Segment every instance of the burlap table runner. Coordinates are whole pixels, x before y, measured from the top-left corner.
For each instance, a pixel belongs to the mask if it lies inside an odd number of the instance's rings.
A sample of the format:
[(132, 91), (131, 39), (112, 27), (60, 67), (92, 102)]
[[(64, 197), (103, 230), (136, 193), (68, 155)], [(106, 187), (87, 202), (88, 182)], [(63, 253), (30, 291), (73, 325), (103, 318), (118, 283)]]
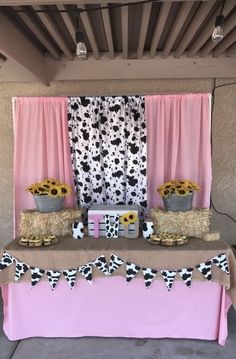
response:
[[(135, 239), (120, 238), (115, 240), (102, 238), (97, 239), (91, 238), (85, 238), (82, 240), (76, 240), (71, 237), (58, 237), (59, 241), (56, 245), (48, 247), (33, 248), (23, 247), (19, 245), (17, 239), (5, 246), (4, 250), (19, 260), (29, 265), (43, 269), (49, 269), (58, 270), (76, 268), (96, 259), (100, 255), (105, 255), (108, 264), (112, 253), (117, 255), (127, 261), (132, 262), (142, 267), (148, 267), (159, 270), (166, 269), (175, 270), (187, 267), (193, 267), (212, 258), (221, 253), (226, 253), (230, 271), (230, 275), (224, 274), (219, 268), (214, 265), (212, 267), (213, 280), (218, 282), (226, 287), (233, 302), (236, 306), (236, 260), (230, 247), (224, 241), (206, 242), (200, 239), (191, 238), (188, 244), (177, 247), (167, 247), (150, 245), (147, 241), (141, 238)], [(0, 284), (7, 284), (14, 281), (14, 265), (0, 272)], [(206, 280), (196, 268), (193, 273), (193, 280)], [(123, 265), (112, 275), (121, 275), (125, 276), (125, 265)], [(93, 277), (99, 276), (106, 277), (98, 269), (94, 268), (93, 273)], [(30, 280), (30, 270), (19, 281)], [(181, 279), (177, 274), (176, 279)], [(0, 254), (2, 257), (3, 249)]]

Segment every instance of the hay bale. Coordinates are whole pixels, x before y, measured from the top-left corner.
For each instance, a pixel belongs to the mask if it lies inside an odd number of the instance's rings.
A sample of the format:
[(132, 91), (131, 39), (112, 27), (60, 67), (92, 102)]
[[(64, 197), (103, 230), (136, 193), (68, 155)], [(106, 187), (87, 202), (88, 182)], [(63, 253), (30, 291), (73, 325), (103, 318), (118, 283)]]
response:
[(202, 238), (204, 234), (209, 232), (210, 221), (210, 217), (211, 213), (209, 209), (194, 209), (189, 211), (183, 212), (174, 212), (163, 210), (159, 208), (151, 209), (151, 217), (153, 221), (154, 225), (155, 232), (165, 232), (178, 233), (184, 235), (188, 237), (193, 237)]
[(50, 235), (61, 236), (72, 235), (72, 223), (76, 221), (80, 220), (83, 212), (81, 209), (66, 209), (56, 212), (42, 213), (36, 210), (26, 210), (20, 213), (20, 236), (41, 235)]

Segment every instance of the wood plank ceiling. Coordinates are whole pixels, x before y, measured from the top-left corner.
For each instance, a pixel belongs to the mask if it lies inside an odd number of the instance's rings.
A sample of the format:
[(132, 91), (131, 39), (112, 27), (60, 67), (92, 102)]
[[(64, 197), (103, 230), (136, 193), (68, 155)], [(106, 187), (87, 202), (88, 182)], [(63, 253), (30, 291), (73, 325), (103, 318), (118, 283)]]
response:
[[(74, 4), (72, 0), (68, 1), (32, 0), (0, 0), (0, 21), (4, 16), (5, 28), (0, 30), (11, 31), (11, 26), (17, 29), (18, 33), (24, 37), (28, 45), (35, 49), (40, 56), (49, 60), (66, 60), (71, 61), (75, 59), (75, 33), (78, 27), (77, 17), (79, 17), (79, 26), (84, 35), (86, 46), (88, 50), (88, 60), (94, 59), (98, 60), (105, 59), (112, 61), (118, 58), (125, 61), (152, 59), (180, 59), (184, 58), (189, 59), (227, 59), (236, 57), (236, 0), (226, 0), (222, 11), (225, 17), (224, 38), (218, 45), (212, 42), (211, 37), (216, 17), (221, 12), (222, 1), (216, 0), (194, 1), (167, 1), (143, 2), (120, 7), (116, 6), (127, 1), (119, 2), (112, 0), (107, 3), (102, 0), (78, 1)], [(3, 57), (12, 57), (11, 51), (8, 55), (0, 34), (0, 51)], [(77, 9), (88, 10), (79, 13)]]

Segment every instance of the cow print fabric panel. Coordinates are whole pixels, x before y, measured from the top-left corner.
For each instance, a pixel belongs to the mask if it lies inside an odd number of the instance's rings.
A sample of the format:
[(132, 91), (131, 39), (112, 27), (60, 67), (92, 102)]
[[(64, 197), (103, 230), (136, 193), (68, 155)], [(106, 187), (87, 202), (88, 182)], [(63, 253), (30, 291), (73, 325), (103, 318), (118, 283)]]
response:
[(140, 205), (146, 210), (147, 203), (146, 192), (146, 125), (144, 115), (144, 97), (138, 96), (123, 96), (119, 97), (73, 97), (69, 98), (68, 114), (68, 125), (75, 184), (77, 190), (78, 202), (80, 206), (87, 208), (92, 204), (126, 204), (130, 205), (135, 204)]

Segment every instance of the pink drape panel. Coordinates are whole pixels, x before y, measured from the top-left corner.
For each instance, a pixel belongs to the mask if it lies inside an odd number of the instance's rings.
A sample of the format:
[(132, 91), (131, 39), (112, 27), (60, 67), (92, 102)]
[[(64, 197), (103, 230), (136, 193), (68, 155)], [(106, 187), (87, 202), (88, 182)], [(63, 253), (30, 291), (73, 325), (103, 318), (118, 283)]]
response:
[[(32, 194), (25, 191), (25, 188), (32, 183), (42, 180), (49, 177), (54, 177), (58, 179), (62, 182), (66, 182), (74, 188), (69, 143), (67, 123), (67, 103), (68, 99), (64, 97), (31, 98), (27, 97), (25, 98), (17, 98), (14, 107), (14, 167), (15, 215), (15, 231), (16, 233), (20, 210), (35, 208), (35, 206)], [(73, 191), (73, 193), (66, 198), (66, 207), (72, 207), (75, 205), (75, 196)]]
[(211, 167), (211, 144), (210, 140), (211, 132), (211, 119), (210, 112), (211, 98), (209, 94), (184, 94), (182, 95), (167, 95), (145, 96), (145, 112), (147, 127), (147, 142), (148, 159), (147, 163), (148, 197), (148, 207), (151, 208), (159, 206), (163, 206), (161, 197), (156, 191), (159, 186), (172, 179), (187, 179), (195, 181), (202, 187), (199, 193), (195, 192), (194, 196), (193, 207), (200, 208), (207, 208), (210, 204), (210, 195), (212, 174)]

